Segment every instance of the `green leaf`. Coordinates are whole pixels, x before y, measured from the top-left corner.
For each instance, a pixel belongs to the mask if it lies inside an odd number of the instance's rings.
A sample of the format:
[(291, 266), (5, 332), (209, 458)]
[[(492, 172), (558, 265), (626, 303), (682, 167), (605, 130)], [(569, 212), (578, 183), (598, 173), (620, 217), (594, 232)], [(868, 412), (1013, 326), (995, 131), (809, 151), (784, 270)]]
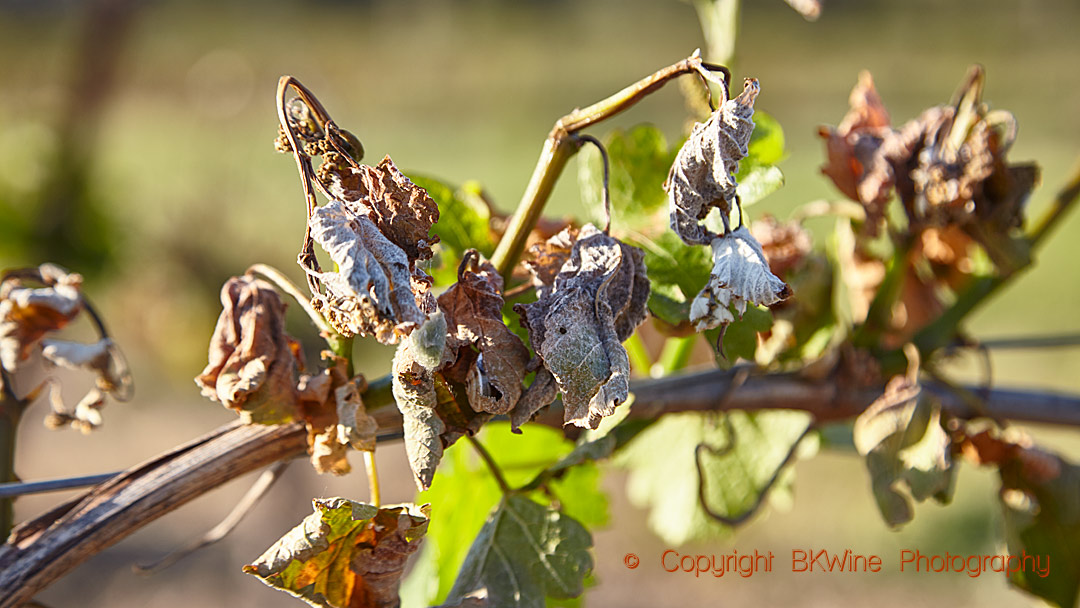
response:
[[(501, 492), (487, 469), (466, 443), (457, 443), (446, 450), (430, 490), (420, 494), (423, 500), (430, 503), (435, 521), (428, 534), (428, 544), (419, 560), (437, 562), (437, 585), (423, 585), (419, 606), (445, 598), (459, 571), (473, 540), (481, 529), (490, 511), (500, 500)], [(524, 426), (522, 435), (511, 433), (509, 423), (493, 422), (485, 425), (478, 438), (493, 456), (511, 487), (525, 486), (547, 468), (557, 464), (575, 450), (576, 446), (555, 429), (534, 425)], [(606, 494), (599, 487), (600, 469), (587, 466), (570, 468), (560, 479), (552, 481), (551, 488), (565, 513), (591, 526), (602, 525), (608, 521)], [(547, 499), (540, 491), (530, 495), (537, 500)], [(407, 585), (419, 585), (410, 574)]]
[[(718, 364), (725, 368), (729, 367), (740, 359), (754, 361), (758, 344), (757, 337), (759, 333), (769, 330), (773, 323), (773, 317), (771, 311), (767, 308), (749, 305), (741, 319), (738, 318), (727, 326), (723, 339), (724, 359), (719, 358), (718, 352)], [(711, 345), (715, 345), (720, 329), (707, 330), (704, 335)]]
[(649, 304), (650, 312), (667, 323), (677, 325), (688, 320), (690, 303), (695, 295), (704, 287), (713, 268), (709, 248), (703, 247), (687, 246), (673, 231), (667, 230), (653, 240), (642, 235), (631, 235), (628, 240), (645, 251), (645, 263), (651, 285)]
[(906, 487), (912, 498), (920, 502), (932, 497), (941, 502), (950, 501), (955, 479), (955, 470), (951, 456), (951, 440), (941, 424), (940, 408), (929, 399), (922, 396), (920, 388), (897, 376), (887, 386), (884, 394), (855, 420), (853, 435), (857, 450), (865, 457), (876, 501), (885, 521), (894, 528), (914, 518), (910, 501), (901, 490)]
[(555, 509), (541, 505), (521, 495), (508, 495), (501, 503), (483, 527), (470, 549), (460, 574), (447, 599), (447, 605), (457, 605), (470, 596), (479, 595), (487, 598), (488, 605), (543, 608), (545, 604), (545, 597), (562, 598), (576, 597), (584, 591), (584, 579), (594, 565), (589, 550), (592, 546), (592, 537), (580, 523)]
[[(730, 517), (741, 515), (754, 504), (759, 494), (811, 422), (811, 417), (802, 411), (768, 410), (751, 413), (735, 411), (719, 416), (688, 413), (666, 415), (643, 432), (616, 455), (616, 462), (629, 469), (627, 489), (631, 501), (638, 506), (649, 509), (648, 524), (667, 544), (679, 545), (692, 541), (717, 539), (731, 534), (730, 528), (708, 517), (698, 500), (699, 481), (695, 459), (697, 444), (705, 444), (721, 454), (715, 455), (706, 450), (702, 457), (702, 469), (706, 479), (708, 505), (712, 510)], [(790, 503), (793, 472), (789, 470), (782, 473), (767, 499), (775, 506)], [(810, 436), (798, 448), (798, 457), (809, 457), (816, 448), (816, 437)]]
[(428, 510), (426, 506), (400, 505), (381, 508), (340, 498), (314, 499), (314, 512), (272, 546), (255, 563), (244, 566), (244, 572), (254, 575), (268, 585), (290, 594), (313, 606), (325, 608), (355, 608), (397, 605), (399, 582), (408, 557), (419, 547), (428, 526)]
[(1010, 580), (1014, 585), (1062, 607), (1076, 607), (1080, 594), (1080, 468), (1058, 457), (1036, 449), (1028, 449), (1026, 455), (1038, 454), (1039, 466), (1020, 458), (1002, 465), (1000, 471), (1002, 483), (1001, 504), (1003, 510), (1009, 554), (1017, 557), (1032, 556), (1024, 570), (1013, 573)]
[(779, 122), (772, 116), (756, 108), (753, 118), (755, 126), (748, 148), (748, 159), (759, 165), (770, 165), (778, 163), (786, 157), (785, 146), (785, 138)]
[(456, 281), (457, 264), (466, 249), (475, 248), (488, 258), (492, 255), (496, 243), (490, 228), (491, 210), (484, 199), (481, 186), (476, 181), (468, 181), (457, 189), (432, 177), (409, 175), (410, 179), (417, 185), (425, 189), (438, 206), (440, 214), (438, 222), (431, 229), (441, 240), (435, 247), (438, 259), (431, 271), (438, 284), (450, 284)]
[(780, 189), (784, 183), (784, 175), (778, 167), (770, 165), (761, 165), (748, 160), (740, 161), (740, 169), (736, 176), (738, 184), (737, 189), (740, 204), (744, 209)]

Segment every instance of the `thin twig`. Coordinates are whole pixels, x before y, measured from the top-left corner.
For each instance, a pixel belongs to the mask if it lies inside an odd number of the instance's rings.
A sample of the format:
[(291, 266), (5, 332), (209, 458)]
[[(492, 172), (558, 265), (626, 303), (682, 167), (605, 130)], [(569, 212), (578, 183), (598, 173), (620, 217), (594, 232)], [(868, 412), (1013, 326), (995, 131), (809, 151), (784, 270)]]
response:
[(121, 472), (109, 473), (27, 482), (0, 483), (0, 498), (5, 498), (31, 494), (51, 492), (93, 486), (108, 480)]
[(606, 150), (602, 143), (596, 138), (587, 134), (575, 134), (575, 139), (593, 144), (598, 149), (601, 156), (603, 166), (602, 189), (602, 193), (604, 213), (604, 233), (609, 235), (612, 216), (611, 217), (610, 178), (610, 164), (608, 155)]
[(802, 441), (805, 437), (815, 430), (814, 425), (809, 425), (800, 435), (791, 446), (785, 457), (773, 473), (769, 480), (757, 491), (757, 495), (753, 504), (740, 514), (733, 516), (722, 514), (715, 511), (708, 505), (705, 472), (702, 465), (701, 455), (702, 451), (709, 451), (715, 456), (721, 456), (734, 449), (737, 437), (729, 426), (729, 443), (721, 449), (714, 448), (704, 443), (698, 444), (695, 449), (695, 464), (699, 480), (698, 495), (700, 505), (705, 513), (711, 518), (728, 526), (735, 527), (744, 523), (758, 511), (771, 490), (783, 472), (793, 460)]
[(498, 486), (503, 494), (509, 494), (511, 490), (504, 477), (500, 468), (486, 449), (473, 435), (466, 435), (467, 439), (473, 446), (492, 474)]
[(546, 140), (529, 183), (491, 259), (504, 279), (508, 279), (522, 252), (530, 233), (535, 226), (552, 191), (568, 160), (576, 151), (577, 146), (571, 136), (575, 133), (627, 110), (671, 80), (685, 74), (699, 74), (710, 79), (715, 79), (711, 72), (717, 71), (725, 73), (724, 84), (730, 80), (730, 73), (723, 67), (702, 62), (700, 52), (696, 51), (690, 57), (661, 69), (597, 103), (574, 111), (557, 120)]
[(248, 267), (247, 274), (257, 273), (274, 283), (278, 287), (292, 297), (301, 307), (320, 331), (329, 334), (336, 333), (326, 321), (324, 317), (311, 306), (309, 297), (304, 296), (297, 286), (276, 268), (265, 264), (258, 263)]
[(144, 575), (151, 575), (165, 569), (185, 557), (222, 539), (232, 531), (260, 501), (282, 475), (290, 463), (290, 460), (282, 460), (272, 465), (259, 476), (256, 481), (224, 519), (200, 538), (183, 548), (173, 552), (154, 562), (133, 566), (133, 572)]

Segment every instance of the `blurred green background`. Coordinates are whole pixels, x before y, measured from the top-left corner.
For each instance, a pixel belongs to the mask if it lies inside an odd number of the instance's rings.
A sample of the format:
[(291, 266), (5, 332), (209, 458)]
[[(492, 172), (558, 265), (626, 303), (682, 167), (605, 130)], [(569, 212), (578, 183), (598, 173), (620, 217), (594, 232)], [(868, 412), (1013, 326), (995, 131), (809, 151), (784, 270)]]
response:
[[(0, 267), (58, 261), (87, 275), (87, 291), (98, 304), (133, 365), (138, 393), (135, 402), (106, 409), (106, 427), (91, 437), (46, 432), (38, 423), (45, 406), (30, 411), (20, 437), (18, 473), (27, 480), (124, 468), (232, 419), (221, 407), (201, 399), (190, 379), (202, 369), (223, 280), (257, 262), (270, 263), (303, 280), (294, 262), (304, 226), (304, 207), (294, 163), (273, 151), (275, 85), (280, 74), (294, 74), (317, 94), (338, 122), (361, 137), (370, 163), (390, 153), (399, 167), (457, 183), (476, 178), (503, 210), (512, 210), (528, 180), (544, 137), (557, 117), (611, 93), (704, 45), (694, 8), (679, 0), (207, 2), (63, 1), (1, 0), (0, 10)], [(762, 82), (758, 107), (777, 117), (787, 133), (786, 187), (750, 210), (785, 215), (802, 202), (840, 196), (817, 171), (824, 155), (815, 128), (840, 121), (859, 70), (870, 69), (896, 125), (950, 98), (970, 63), (987, 68), (986, 102), (1014, 113), (1021, 127), (1011, 160), (1038, 160), (1044, 181), (1031, 200), (1029, 217), (1041, 212), (1080, 155), (1080, 5), (1073, 0), (827, 1), (821, 20), (809, 24), (780, 0), (745, 1), (733, 74)], [(126, 565), (154, 558), (217, 522), (245, 489), (245, 482), (230, 485), (152, 525), (82, 566), (39, 596), (49, 606), (297, 605), (239, 570), (310, 510), (308, 498), (319, 495), (367, 496), (362, 475), (330, 480), (299, 462), (231, 538), (151, 579), (138, 579)], [(795, 575), (782, 571), (748, 579), (696, 579), (651, 567), (665, 548), (644, 529), (644, 514), (626, 503), (618, 471), (608, 475), (614, 510), (612, 527), (595, 534), (598, 586), (589, 594), (590, 605), (893, 605), (1035, 605), (995, 575)], [(953, 507), (921, 506), (914, 523), (899, 532), (888, 531), (876, 513), (862, 464), (853, 454), (827, 452), (799, 466), (794, 506), (751, 523), (732, 543), (679, 550), (683, 553), (770, 549), (782, 556), (807, 547), (881, 554), (892, 565), (900, 549), (962, 552), (993, 551), (1000, 534), (991, 475), (966, 466)], [(977, 338), (1080, 331), (1078, 269), (1080, 216), (1073, 215), (1058, 230), (1035, 267), (975, 316), (969, 328)], [(1060, 350), (995, 354), (995, 382), (1080, 392), (1078, 352)], [(670, 86), (593, 133), (641, 122), (656, 123), (675, 141), (688, 118), (678, 86)], [(379, 451), (388, 502), (410, 501), (413, 491), (400, 444)], [(580, 209), (573, 161), (549, 205), (552, 214), (572, 214)], [(1080, 447), (1072, 431), (1039, 428), (1038, 437), (1076, 460)], [(389, 368), (389, 349), (365, 346), (365, 373), (375, 376)], [(20, 499), (17, 516), (30, 518), (64, 497), (53, 495)], [(314, 334), (297, 315), (291, 330), (314, 346)], [(626, 552), (642, 555), (643, 567), (628, 571), (621, 563)], [(960, 363), (958, 374), (977, 381), (976, 366)]]

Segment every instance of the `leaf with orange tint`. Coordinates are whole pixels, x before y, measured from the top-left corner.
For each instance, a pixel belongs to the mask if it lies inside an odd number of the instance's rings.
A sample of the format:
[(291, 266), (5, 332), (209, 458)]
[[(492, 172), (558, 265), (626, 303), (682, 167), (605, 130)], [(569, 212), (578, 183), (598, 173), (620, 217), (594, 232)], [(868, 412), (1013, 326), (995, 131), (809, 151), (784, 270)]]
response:
[(244, 572), (254, 575), (267, 585), (283, 591), (313, 606), (324, 608), (388, 608), (400, 605), (398, 590), (407, 560), (419, 547), (428, 528), (428, 507), (409, 504), (381, 508), (340, 498), (314, 499), (314, 512), (279, 540), (252, 564), (244, 566)]

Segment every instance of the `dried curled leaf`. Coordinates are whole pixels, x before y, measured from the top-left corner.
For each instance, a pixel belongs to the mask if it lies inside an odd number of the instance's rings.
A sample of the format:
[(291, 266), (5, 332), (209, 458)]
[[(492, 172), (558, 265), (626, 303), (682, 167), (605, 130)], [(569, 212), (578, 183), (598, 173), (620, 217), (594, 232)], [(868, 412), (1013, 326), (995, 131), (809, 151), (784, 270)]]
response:
[[(25, 273), (13, 272), (0, 285), (0, 365), (9, 372), (14, 372), (20, 361), (25, 361), (39, 345), (43, 337), (64, 327), (74, 319), (83, 308), (80, 290), (82, 279), (81, 275), (70, 273), (56, 265), (46, 264)], [(45, 287), (25, 287), (21, 278), (22, 273)]]
[(95, 384), (80, 401), (71, 413), (55, 407), (47, 424), (53, 428), (67, 424), (84, 432), (92, 431), (102, 423), (100, 411), (105, 405), (106, 396), (110, 396), (119, 401), (128, 401), (133, 395), (133, 381), (129, 369), (122, 354), (110, 338), (103, 338), (97, 342), (88, 344), (46, 338), (41, 341), (43, 358), (51, 364), (69, 369), (91, 371), (95, 376)]
[(645, 318), (649, 287), (641, 250), (622, 243), (589, 224), (581, 229), (568, 258), (554, 279), (551, 289), (535, 302), (514, 307), (528, 331), (533, 348), (555, 380), (562, 394), (566, 414), (565, 423), (596, 429), (602, 417), (609, 415), (629, 396), (629, 358), (622, 343)]
[(427, 307), (424, 300), (431, 297), (425, 288), (414, 294), (410, 261), (405, 251), (384, 235), (369, 214), (340, 201), (332, 201), (328, 205), (315, 209), (309, 221), (312, 237), (327, 251), (339, 268), (336, 272), (313, 273), (325, 286), (327, 295), (317, 294), (313, 299), (313, 306), (325, 314), (331, 325), (344, 336), (373, 335), (383, 344), (394, 344), (425, 321), (426, 315), (421, 306)]
[[(418, 487), (422, 491), (429, 487), (444, 450), (464, 434), (473, 434), (491, 417), (487, 414), (478, 414), (469, 405), (462, 406), (466, 401), (464, 387), (456, 386), (441, 373), (425, 366), (420, 361), (425, 355), (419, 354), (422, 348), (415, 336), (424, 334), (423, 328), (400, 343), (394, 357), (392, 375), (392, 388), (396, 404), (403, 417), (403, 428), (406, 453)], [(450, 348), (446, 348), (438, 369), (450, 362)]]
[(302, 375), (297, 387), (297, 398), (301, 414), (307, 425), (309, 450), (313, 467), (320, 473), (347, 474), (351, 468), (346, 456), (348, 448), (365, 451), (375, 451), (377, 424), (367, 413), (360, 394), (366, 389), (366, 382), (362, 375), (349, 379), (346, 372), (348, 361), (324, 351), (323, 358), (331, 364), (317, 375)]
[(276, 424), (293, 420), (298, 413), (296, 402), (297, 373), (299, 344), (285, 332), (285, 304), (270, 283), (248, 276), (230, 278), (221, 289), (222, 311), (211, 339), (207, 366), (195, 380), (204, 396), (238, 412), (246, 423)]
[(715, 208), (719, 209), (724, 226), (728, 226), (728, 215), (736, 198), (738, 161), (746, 156), (754, 125), (752, 120), (755, 100), (760, 90), (758, 80), (749, 78), (744, 81), (744, 91), (737, 97), (727, 101), (703, 123), (697, 124), (680, 150), (664, 184), (664, 189), (668, 193), (671, 228), (688, 244), (704, 246), (718, 236), (699, 223)]
[(252, 564), (244, 566), (243, 571), (257, 577), (264, 583), (320, 608), (390, 608), (400, 605), (398, 591), (408, 557), (419, 549), (427, 530), (429, 507), (407, 504), (381, 508), (340, 498), (314, 499), (314, 512), (279, 540)]
[(503, 322), (502, 311), (504, 301), (502, 296), (503, 280), (493, 265), (480, 259), (476, 250), (469, 250), (463, 259), (458, 274), (458, 281), (438, 298), (439, 305), (446, 317), (451, 347), (455, 349), (476, 348), (479, 354), (470, 368), (465, 382), (470, 405), (477, 411), (495, 414), (506, 414), (517, 404), (522, 392), (522, 383), (529, 358), (529, 351), (522, 342)]
[(899, 490), (905, 486), (912, 498), (920, 502), (932, 497), (941, 502), (947, 502), (951, 496), (955, 474), (951, 454), (951, 440), (942, 425), (940, 409), (922, 394), (920, 385), (898, 375), (887, 384), (884, 394), (856, 419), (853, 431), (856, 449), (865, 457), (878, 507), (888, 524), (897, 526), (910, 521), (913, 516), (910, 500)]
[(869, 72), (863, 70), (850, 96), (850, 110), (837, 128), (820, 127), (818, 133), (826, 141), (827, 163), (822, 170), (846, 196), (863, 204), (867, 212), (867, 226), (874, 231), (883, 216), (885, 206), (889, 199), (896, 181), (893, 166), (895, 157), (903, 154), (886, 154), (896, 147), (896, 135), (890, 127), (890, 119)]
[[(133, 383), (129, 368), (120, 350), (108, 336), (102, 321), (80, 292), (82, 277), (53, 264), (44, 264), (39, 267), (7, 271), (0, 283), (0, 368), (11, 373), (35, 354), (48, 365), (92, 372), (96, 382), (73, 409), (66, 407), (60, 394), (60, 383), (50, 377), (21, 397), (15, 395), (12, 388), (0, 381), (0, 388), (5, 395), (29, 405), (48, 388), (52, 410), (45, 420), (46, 426), (53, 429), (69, 426), (88, 433), (102, 423), (101, 410), (110, 396), (119, 401), (126, 401), (132, 397)], [(75, 319), (82, 310), (88, 310), (100, 338), (94, 343), (81, 343), (46, 337), (62, 329)], [(42, 286), (38, 287), (26, 286), (28, 281)]]
[(747, 303), (768, 306), (791, 296), (788, 285), (770, 272), (769, 265), (761, 246), (744, 226), (724, 236), (712, 240), (713, 266), (709, 281), (691, 303), (690, 320), (696, 331), (700, 332), (733, 322), (735, 318), (730, 308), (734, 307), (735, 313), (741, 318), (746, 309)]

